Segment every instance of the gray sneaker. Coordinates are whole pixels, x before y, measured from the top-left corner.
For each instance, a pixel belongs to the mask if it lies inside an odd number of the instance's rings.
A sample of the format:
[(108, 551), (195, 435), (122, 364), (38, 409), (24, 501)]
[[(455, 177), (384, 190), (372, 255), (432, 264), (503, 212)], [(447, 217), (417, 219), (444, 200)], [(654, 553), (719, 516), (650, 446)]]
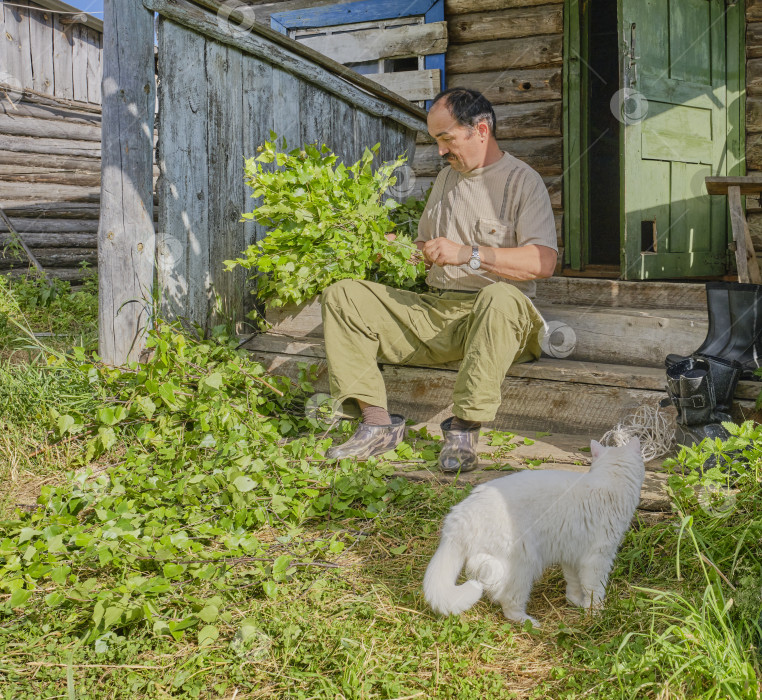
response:
[(455, 430), (449, 429), (453, 419), (452, 416), (440, 424), (444, 438), (444, 444), (440, 453), (438, 463), (441, 470), (447, 473), (467, 472), (475, 469), (478, 465), (477, 445), (480, 433), (480, 429), (466, 430)]
[(403, 441), (405, 434), (405, 420), (403, 416), (396, 414), (391, 414), (391, 425), (375, 426), (360, 423), (354, 434), (344, 443), (330, 448), (325, 455), (327, 459), (339, 459), (347, 457), (357, 457), (361, 461), (386, 452), (392, 450)]

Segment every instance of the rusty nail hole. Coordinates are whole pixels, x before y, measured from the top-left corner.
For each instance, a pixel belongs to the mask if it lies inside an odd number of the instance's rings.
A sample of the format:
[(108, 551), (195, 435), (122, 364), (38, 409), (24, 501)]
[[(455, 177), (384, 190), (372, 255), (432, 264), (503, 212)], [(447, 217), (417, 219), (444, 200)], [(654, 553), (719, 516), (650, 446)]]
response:
[(138, 243), (137, 246), (137, 248), (138, 252), (142, 252), (144, 247), (142, 243)]
[(109, 240), (113, 240), (114, 236), (114, 235), (113, 231), (109, 231), (107, 235), (107, 237)]

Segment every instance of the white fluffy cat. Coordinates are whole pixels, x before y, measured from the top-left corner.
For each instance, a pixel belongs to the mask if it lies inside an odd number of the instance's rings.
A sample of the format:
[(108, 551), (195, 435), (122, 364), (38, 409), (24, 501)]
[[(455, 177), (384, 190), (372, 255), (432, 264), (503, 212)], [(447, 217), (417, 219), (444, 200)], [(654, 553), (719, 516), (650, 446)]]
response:
[[(604, 447), (595, 441), (591, 442), (592, 464), (589, 472), (583, 474), (556, 470), (526, 471), (494, 480), (476, 487), (464, 501), (453, 507), (445, 519), (440, 544), (427, 569), (423, 585), (426, 600), (435, 611), (444, 614), (459, 614), (474, 605), (485, 591), (491, 599), (501, 605), (506, 618), (519, 623), (529, 619), (535, 627), (540, 625), (524, 610), (533, 585), (549, 565), (561, 564), (566, 582), (566, 597), (573, 605), (590, 608), (602, 606), (607, 580), (618, 548), (638, 504), (645, 473), (638, 439), (634, 438), (625, 447)], [(464, 563), (469, 577), (463, 585), (455, 585)]]

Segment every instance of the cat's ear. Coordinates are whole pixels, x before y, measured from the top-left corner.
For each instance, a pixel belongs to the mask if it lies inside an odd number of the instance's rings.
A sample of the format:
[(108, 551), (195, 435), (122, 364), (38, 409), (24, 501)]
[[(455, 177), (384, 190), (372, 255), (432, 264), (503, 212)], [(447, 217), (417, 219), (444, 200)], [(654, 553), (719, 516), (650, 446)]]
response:
[(605, 447), (595, 440), (591, 440), (590, 447), (593, 460), (597, 458), (605, 451)]
[(639, 439), (636, 435), (629, 440), (627, 446), (633, 453), (637, 455), (641, 455), (641, 444)]

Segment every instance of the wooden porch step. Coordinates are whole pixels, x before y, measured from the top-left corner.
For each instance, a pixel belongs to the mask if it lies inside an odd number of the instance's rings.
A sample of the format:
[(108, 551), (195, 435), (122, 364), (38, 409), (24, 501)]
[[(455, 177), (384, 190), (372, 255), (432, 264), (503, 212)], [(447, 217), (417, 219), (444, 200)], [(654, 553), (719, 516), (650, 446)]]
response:
[[(665, 380), (665, 370), (661, 368), (575, 361), (542, 357), (538, 361), (512, 366), (507, 373), (508, 377), (605, 386), (664, 392)], [(271, 333), (265, 333), (249, 339), (242, 347), (259, 355), (299, 355), (306, 361), (316, 362), (325, 360), (325, 347), (323, 338), (293, 337)], [(762, 390), (762, 382), (741, 381), (734, 396), (738, 400), (755, 400)], [(450, 363), (437, 369), (457, 371), (460, 363)]]
[[(559, 322), (553, 326), (556, 332), (549, 337), (550, 345), (558, 350), (553, 356), (571, 360), (661, 368), (668, 353), (687, 355), (699, 347), (706, 335), (707, 319), (705, 310), (682, 308), (665, 308), (655, 309), (624, 307), (609, 307), (592, 304), (550, 304), (538, 301), (536, 305), (547, 322)], [(272, 331), (294, 337), (323, 337), (320, 302), (314, 301), (299, 307), (286, 307), (268, 312), (268, 320), (273, 324)], [(566, 355), (564, 342), (568, 339), (574, 349)]]
[(640, 282), (555, 276), (550, 278), (537, 281), (537, 292), (536, 303), (541, 304), (563, 304), (567, 305), (621, 308), (656, 309), (662, 308), (706, 310), (705, 284), (700, 283), (666, 282), (650, 281)]
[[(597, 439), (643, 404), (654, 406), (665, 396), (663, 371), (651, 368), (596, 364), (543, 358), (537, 362), (513, 367), (502, 384), (502, 404), (497, 416), (489, 427), (502, 430), (557, 432), (581, 434)], [(452, 397), (457, 367), (430, 368), (384, 365), (382, 369), (389, 399), (389, 409), (421, 423), (438, 423), (451, 415)], [(273, 373), (297, 378), (302, 362), (317, 365), (316, 393), (328, 393), (328, 375), (323, 342), (318, 338), (299, 338), (279, 336), (267, 333), (249, 340), (243, 345)], [(753, 412), (753, 403), (762, 385), (743, 381), (737, 394), (739, 419), (747, 417)], [(673, 409), (664, 409), (673, 414)]]

